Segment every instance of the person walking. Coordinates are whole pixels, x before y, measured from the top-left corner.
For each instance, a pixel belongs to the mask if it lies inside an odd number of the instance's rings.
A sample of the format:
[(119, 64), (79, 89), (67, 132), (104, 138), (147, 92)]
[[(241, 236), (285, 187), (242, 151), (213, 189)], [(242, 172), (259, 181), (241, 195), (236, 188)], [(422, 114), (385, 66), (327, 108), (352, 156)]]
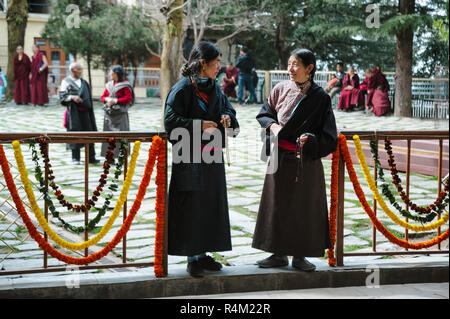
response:
[[(59, 98), (62, 105), (66, 107), (66, 111), (64, 115), (64, 125), (68, 132), (75, 131), (97, 131), (97, 129), (93, 107), (92, 98), (89, 84), (82, 78), (82, 68), (80, 64), (74, 61), (69, 67), (71, 74), (63, 79), (59, 91)], [(75, 165), (80, 165), (80, 150), (85, 144), (68, 144), (68, 148), (72, 150), (72, 160)], [(94, 143), (89, 143), (89, 163), (96, 164), (100, 162), (95, 157), (95, 152)]]
[(248, 47), (244, 46), (240, 48), (240, 55), (236, 61), (236, 66), (239, 70), (238, 83), (238, 104), (242, 105), (244, 102), (243, 98), (244, 92), (244, 87), (248, 91), (250, 95), (250, 99), (252, 103), (256, 103), (257, 99), (255, 89), (253, 82), (253, 73), (255, 66), (254, 59), (248, 51)]
[[(337, 130), (330, 96), (313, 80), (316, 69), (316, 59), (313, 53), (306, 49), (297, 49), (291, 54), (288, 63), (289, 80), (278, 83), (273, 89), (256, 118), (267, 134), (266, 142), (274, 137), (278, 140), (276, 151), (271, 155), (269, 162), (278, 161), (277, 169), (266, 173), (253, 239), (251, 247), (272, 253), (269, 257), (257, 262), (261, 268), (288, 266), (288, 256), (293, 256), (292, 266), (305, 271), (313, 271), (316, 267), (304, 257), (323, 257), (326, 250), (330, 245), (327, 202), (324, 172), (321, 159), (334, 151), (337, 146)], [(265, 144), (263, 149), (268, 149)]]
[(169, 189), (168, 209), (170, 216), (168, 227), (168, 255), (187, 256), (187, 270), (192, 277), (203, 277), (204, 270), (219, 271), (222, 267), (221, 263), (205, 253), (231, 250), (231, 238), (223, 150), (226, 145), (225, 128), (231, 128), (226, 132), (234, 137), (238, 134), (239, 126), (234, 109), (215, 81), (220, 68), (221, 52), (212, 42), (202, 41), (192, 49), (189, 58), (182, 71), (183, 78), (171, 88), (165, 103), (164, 125), (173, 146), (172, 161), (172, 171)]

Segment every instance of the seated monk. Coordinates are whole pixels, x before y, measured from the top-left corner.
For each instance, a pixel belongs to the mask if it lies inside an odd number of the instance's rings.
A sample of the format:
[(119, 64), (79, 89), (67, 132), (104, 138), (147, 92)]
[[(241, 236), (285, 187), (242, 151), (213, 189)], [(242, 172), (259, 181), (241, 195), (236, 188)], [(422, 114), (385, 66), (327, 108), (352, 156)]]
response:
[(338, 106), (338, 110), (350, 111), (353, 107), (362, 105), (364, 104), (361, 99), (359, 85), (359, 76), (355, 72), (354, 68), (350, 67), (347, 73), (344, 77), (343, 82), (343, 88), (340, 97)]

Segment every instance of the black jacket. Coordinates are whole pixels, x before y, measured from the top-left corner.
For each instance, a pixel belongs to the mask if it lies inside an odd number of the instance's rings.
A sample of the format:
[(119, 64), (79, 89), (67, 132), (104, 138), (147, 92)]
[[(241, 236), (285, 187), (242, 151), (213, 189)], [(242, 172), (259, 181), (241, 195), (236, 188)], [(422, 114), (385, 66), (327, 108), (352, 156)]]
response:
[(239, 56), (236, 61), (236, 66), (239, 70), (240, 73), (247, 74), (251, 74), (253, 69), (254, 69), (255, 65), (253, 58), (250, 54), (244, 54), (246, 55)]

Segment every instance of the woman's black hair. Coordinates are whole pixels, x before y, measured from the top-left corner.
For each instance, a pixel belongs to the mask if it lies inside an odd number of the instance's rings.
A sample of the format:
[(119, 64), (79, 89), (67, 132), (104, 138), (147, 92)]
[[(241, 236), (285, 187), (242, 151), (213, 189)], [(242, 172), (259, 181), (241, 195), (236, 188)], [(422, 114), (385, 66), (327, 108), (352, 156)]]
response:
[(191, 51), (188, 62), (183, 66), (182, 71), (182, 75), (186, 77), (200, 74), (201, 70), (202, 70), (202, 66), (200, 62), (202, 59), (207, 63), (215, 59), (220, 55), (221, 56), (222, 54), (219, 48), (212, 43), (207, 41), (202, 41), (195, 45)]
[(116, 73), (118, 77), (118, 81), (120, 82), (124, 80), (124, 77), (125, 75), (123, 67), (119, 65), (112, 65), (110, 69), (111, 69), (112, 72)]
[(314, 54), (310, 50), (302, 48), (303, 49), (297, 49), (292, 52), (291, 55), (295, 55), (302, 63), (305, 67), (309, 66), (311, 63), (314, 67), (310, 74), (310, 80), (314, 79), (314, 75), (316, 71), (316, 58)]

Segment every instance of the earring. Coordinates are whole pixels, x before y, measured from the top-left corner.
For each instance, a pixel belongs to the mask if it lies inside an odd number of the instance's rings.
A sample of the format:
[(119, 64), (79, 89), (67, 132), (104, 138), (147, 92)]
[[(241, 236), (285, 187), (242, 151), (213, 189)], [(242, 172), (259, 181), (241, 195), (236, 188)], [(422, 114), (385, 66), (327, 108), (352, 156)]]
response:
[(309, 72), (307, 75), (307, 79), (309, 80), (310, 76)]

